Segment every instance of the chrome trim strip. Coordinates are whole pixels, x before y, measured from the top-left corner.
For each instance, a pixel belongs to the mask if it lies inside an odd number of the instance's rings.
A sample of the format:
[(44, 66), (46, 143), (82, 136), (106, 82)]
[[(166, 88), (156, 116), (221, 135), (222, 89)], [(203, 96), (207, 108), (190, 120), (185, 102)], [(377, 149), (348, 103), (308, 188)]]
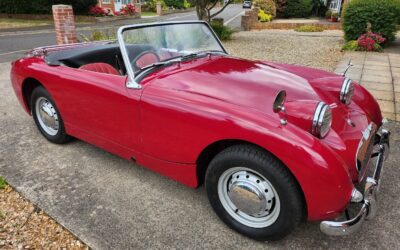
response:
[(115, 42), (116, 41), (108, 40), (105, 40), (101, 41), (96, 41), (88, 42), (76, 43), (68, 44), (54, 45), (38, 47), (28, 51), (28, 54), (30, 54), (33, 56), (41, 56), (46, 55), (50, 52), (58, 51), (67, 49), (71, 49), (76, 48), (99, 44), (103, 45), (108, 44)]
[(355, 217), (346, 221), (322, 221), (320, 225), (320, 230), (324, 233), (328, 235), (335, 236), (342, 236), (351, 234), (360, 230), (364, 222), (365, 221), (374, 218), (377, 212), (377, 193), (378, 193), (381, 181), (381, 172), (383, 168), (385, 158), (389, 153), (388, 147), (386, 147), (386, 144), (389, 145), (390, 132), (386, 130), (382, 129), (379, 145), (378, 159), (376, 164), (374, 173), (372, 177), (368, 177), (366, 183), (365, 187), (363, 204), (360, 210)]
[(207, 26), (222, 49), (225, 54), (228, 54), (217, 35), (208, 23), (204, 21), (175, 21), (171, 22), (158, 22), (139, 24), (122, 26), (118, 29), (117, 36), (121, 51), (122, 56), (127, 70), (128, 78), (126, 85), (127, 88), (136, 89), (141, 89), (141, 85), (136, 81), (134, 72), (129, 57), (123, 38), (123, 32), (127, 30), (140, 28), (147, 27), (160, 26), (178, 24), (195, 24), (199, 23)]
[(123, 36), (123, 32), (131, 26), (123, 26), (118, 29), (117, 36), (119, 45), (121, 52), (122, 57), (124, 62), (128, 77), (127, 84), (126, 82), (126, 87), (132, 89), (141, 89), (141, 85), (136, 82), (135, 79), (135, 75), (130, 61), (129, 58), (128, 52), (124, 42)]
[[(373, 149), (374, 139), (377, 133), (378, 129), (375, 123), (371, 122), (368, 126), (362, 133), (362, 137), (359, 142), (357, 149), (355, 160), (355, 162), (359, 177), (359, 181), (362, 181), (367, 173), (367, 169), (368, 163), (371, 157), (371, 152)], [(368, 153), (362, 157), (362, 153)], [(360, 155), (362, 159), (359, 159)], [(368, 157), (368, 159), (365, 158)]]

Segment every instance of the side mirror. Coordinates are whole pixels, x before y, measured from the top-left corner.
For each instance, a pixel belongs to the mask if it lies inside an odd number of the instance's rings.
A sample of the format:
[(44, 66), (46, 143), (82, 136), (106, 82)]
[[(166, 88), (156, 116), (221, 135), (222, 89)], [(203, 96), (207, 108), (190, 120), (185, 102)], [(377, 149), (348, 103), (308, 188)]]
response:
[(351, 61), (351, 59), (350, 59), (346, 68), (342, 74), (342, 76), (346, 76), (347, 71), (353, 66), (354, 66)]
[(279, 91), (275, 98), (273, 105), (273, 111), (276, 113), (283, 111), (284, 111), (284, 105), (286, 98), (286, 91), (284, 90), (280, 90), (282, 91)]

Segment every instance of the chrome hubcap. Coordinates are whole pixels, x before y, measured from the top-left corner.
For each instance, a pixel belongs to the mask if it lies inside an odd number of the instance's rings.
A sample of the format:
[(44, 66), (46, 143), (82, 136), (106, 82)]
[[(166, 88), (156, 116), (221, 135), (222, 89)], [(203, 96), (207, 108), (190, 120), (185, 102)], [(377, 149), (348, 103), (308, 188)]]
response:
[(37, 118), (42, 129), (48, 134), (53, 136), (57, 134), (58, 133), (59, 125), (59, 120), (58, 115), (55, 109), (51, 103), (46, 98), (42, 97), (41, 97), (36, 100), (35, 109), (37, 117)]
[(275, 222), (279, 215), (280, 209), (280, 203), (278, 195), (275, 189), (267, 179), (256, 171), (242, 167), (235, 167), (224, 172), (221, 176), (218, 182), (218, 194), (221, 202), (225, 209), (234, 219), (247, 226), (257, 228), (267, 227)]

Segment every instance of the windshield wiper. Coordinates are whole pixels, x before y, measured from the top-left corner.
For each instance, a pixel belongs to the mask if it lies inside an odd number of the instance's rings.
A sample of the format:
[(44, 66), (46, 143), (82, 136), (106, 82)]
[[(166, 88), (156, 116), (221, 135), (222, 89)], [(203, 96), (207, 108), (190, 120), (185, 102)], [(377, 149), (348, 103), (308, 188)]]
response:
[(185, 55), (174, 58), (170, 60), (157, 62), (146, 66), (140, 69), (142, 71), (152, 68), (154, 68), (162, 66), (169, 65), (175, 63), (179, 63), (187, 59), (193, 58), (198, 56), (200, 54), (196, 53), (191, 53), (186, 55)]
[(184, 55), (176, 57), (166, 61), (162, 61), (151, 64), (144, 67), (140, 69), (141, 72), (145, 71), (145, 70), (162, 66), (169, 65), (175, 63), (180, 63), (188, 59), (194, 58), (202, 56), (206, 56), (209, 54), (220, 53), (225, 54), (225, 53), (217, 51), (204, 51), (196, 53), (191, 53)]
[(170, 60), (168, 61), (163, 61), (154, 63), (146, 66), (140, 69), (140, 71), (143, 71), (148, 69), (162, 66), (180, 62), (182, 60)]
[(184, 60), (197, 57), (201, 54), (197, 53), (188, 53), (190, 54), (183, 55), (179, 57), (181, 60), (181, 61)]

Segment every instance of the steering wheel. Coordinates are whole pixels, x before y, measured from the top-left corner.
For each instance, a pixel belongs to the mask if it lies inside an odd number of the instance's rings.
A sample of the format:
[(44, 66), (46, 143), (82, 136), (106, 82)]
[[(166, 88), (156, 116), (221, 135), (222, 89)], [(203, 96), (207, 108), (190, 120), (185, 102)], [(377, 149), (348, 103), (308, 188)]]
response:
[(159, 55), (154, 51), (144, 51), (137, 56), (131, 61), (131, 65), (134, 67), (135, 71), (137, 71), (144, 67), (153, 63), (161, 61), (160, 60)]

